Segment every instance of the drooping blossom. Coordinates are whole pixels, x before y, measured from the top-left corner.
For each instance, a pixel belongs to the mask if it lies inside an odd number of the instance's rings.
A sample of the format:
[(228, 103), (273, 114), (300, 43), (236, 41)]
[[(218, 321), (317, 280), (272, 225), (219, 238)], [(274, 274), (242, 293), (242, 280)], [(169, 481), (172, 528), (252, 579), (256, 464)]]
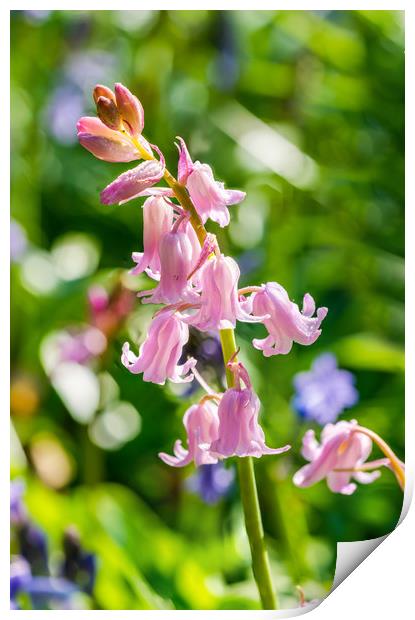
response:
[(159, 457), (167, 464), (174, 467), (183, 467), (193, 461), (196, 466), (217, 463), (217, 458), (210, 453), (210, 448), (212, 441), (216, 439), (218, 435), (218, 427), (219, 423), (218, 419), (217, 406), (210, 400), (203, 400), (199, 403), (191, 406), (185, 413), (183, 419), (183, 423), (187, 433), (187, 441), (188, 449), (183, 448), (181, 440), (177, 440), (174, 445), (174, 457), (165, 453), (159, 453)]
[(151, 154), (151, 147), (141, 134), (144, 127), (144, 113), (141, 103), (123, 84), (116, 83), (114, 91), (105, 86), (97, 85), (94, 90), (94, 100), (96, 104), (99, 118), (93, 117), (82, 117), (77, 124), (78, 139), (83, 146), (98, 158), (110, 162), (130, 162), (141, 158), (143, 150)]
[(302, 312), (297, 305), (290, 300), (286, 291), (282, 286), (275, 282), (269, 282), (261, 287), (261, 291), (253, 293), (249, 301), (255, 315), (269, 315), (263, 322), (269, 334), (265, 339), (253, 339), (253, 347), (263, 351), (263, 355), (267, 357), (278, 354), (286, 354), (290, 352), (294, 341), (303, 345), (312, 345), (321, 334), (320, 326), (328, 311), (325, 307), (317, 308), (317, 316), (313, 317), (315, 310), (315, 302), (309, 293), (304, 296)]
[(192, 381), (193, 374), (187, 374), (191, 368), (195, 366), (196, 362), (192, 357), (182, 365), (178, 364), (184, 344), (188, 341), (189, 335), (188, 327), (182, 320), (180, 313), (170, 308), (165, 308), (156, 315), (150, 325), (146, 339), (140, 348), (138, 357), (130, 351), (129, 343), (124, 343), (121, 360), (124, 366), (133, 374), (143, 373), (143, 380), (163, 385), (167, 378), (176, 383)]
[(197, 313), (187, 319), (188, 323), (202, 331), (216, 330), (234, 328), (237, 320), (248, 322), (260, 322), (264, 317), (256, 317), (249, 314), (244, 309), (238, 298), (238, 284), (240, 273), (239, 267), (234, 259), (221, 254), (208, 259), (200, 273), (199, 278), (201, 290), (200, 308)]
[(211, 464), (201, 465), (191, 477), (187, 481), (186, 487), (195, 493), (197, 493), (206, 504), (216, 504), (222, 498), (228, 495), (232, 488), (235, 477), (235, 472), (233, 468), (227, 468), (220, 462)]
[[(234, 373), (235, 387), (227, 389), (222, 397), (218, 408), (219, 424), (218, 438), (211, 444), (211, 453), (220, 458), (226, 458), (232, 456), (253, 456), (258, 458), (266, 454), (280, 454), (290, 449), (289, 445), (277, 449), (273, 449), (266, 446), (264, 433), (258, 421), (260, 402), (252, 388), (249, 376), (244, 366), (240, 363), (230, 362), (227, 367)], [(242, 382), (246, 386), (242, 388)]]
[(329, 422), (335, 422), (344, 409), (355, 405), (358, 400), (359, 395), (355, 387), (355, 378), (353, 374), (337, 367), (337, 360), (333, 354), (326, 353), (317, 357), (314, 361), (310, 371), (297, 373), (294, 378), (294, 384), (296, 392), (292, 402), (294, 408), (302, 418), (315, 421), (323, 425)]
[(171, 230), (173, 223), (173, 217), (174, 213), (172, 205), (170, 204), (162, 197), (153, 196), (148, 198), (144, 203), (143, 208), (143, 242), (144, 250), (142, 253), (138, 252), (134, 252), (132, 257), (136, 265), (130, 272), (136, 276), (144, 271), (151, 277), (156, 280), (160, 279), (160, 270), (159, 243), (163, 236)]
[(366, 435), (358, 431), (356, 419), (349, 422), (343, 421), (332, 424), (327, 424), (321, 432), (321, 444), (317, 441), (313, 430), (308, 430), (303, 437), (301, 454), (311, 463), (301, 468), (294, 476), (293, 480), (295, 485), (301, 487), (308, 487), (326, 478), (328, 487), (332, 491), (346, 495), (350, 495), (356, 490), (357, 486), (352, 480), (365, 484), (371, 483), (380, 476), (380, 471), (358, 471), (364, 465), (372, 450), (372, 440)]
[(228, 226), (230, 220), (230, 216), (228, 206), (240, 203), (246, 196), (245, 192), (237, 190), (229, 190), (224, 188), (224, 184), (215, 180), (213, 174), (212, 170), (209, 165), (198, 162), (193, 163), (189, 154), (184, 140), (180, 139), (179, 155), (178, 178), (180, 183), (185, 183), (197, 212), (204, 224), (209, 218), (216, 222), (222, 227)]
[(138, 293), (138, 297), (148, 297), (143, 303), (159, 303), (174, 304), (181, 301), (186, 302), (198, 302), (198, 294), (193, 290), (192, 283), (189, 277), (194, 267), (197, 258), (195, 255), (196, 248), (191, 239), (186, 228), (183, 231), (182, 226), (187, 226), (183, 221), (178, 227), (174, 226), (171, 231), (163, 235), (159, 242), (158, 248), (158, 252), (160, 263), (160, 281), (156, 288)]

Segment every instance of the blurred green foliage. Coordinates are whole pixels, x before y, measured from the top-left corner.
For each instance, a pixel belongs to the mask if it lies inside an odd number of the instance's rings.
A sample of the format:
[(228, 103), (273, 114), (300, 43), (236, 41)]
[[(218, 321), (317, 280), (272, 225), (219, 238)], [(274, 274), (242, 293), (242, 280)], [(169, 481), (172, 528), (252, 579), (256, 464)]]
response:
[[(12, 140), (12, 215), (26, 231), (30, 245), (20, 262), (12, 266), (12, 393), (13, 416), (12, 473), (28, 478), (27, 502), (32, 516), (57, 543), (67, 523), (76, 523), (85, 544), (98, 555), (99, 566), (94, 605), (106, 609), (162, 608), (197, 609), (257, 608), (257, 601), (237, 491), (217, 505), (208, 507), (186, 489), (185, 480), (193, 471), (168, 469), (156, 456), (160, 450), (170, 451), (174, 440), (183, 436), (181, 417), (188, 401), (171, 389), (144, 383), (124, 370), (118, 358), (122, 342), (135, 336), (142, 340), (150, 310), (138, 306), (112, 344), (100, 369), (115, 378), (121, 400), (131, 402), (141, 417), (141, 432), (118, 449), (104, 450), (94, 444), (85, 426), (74, 420), (48, 380), (39, 358), (40, 344), (51, 331), (86, 322), (86, 290), (95, 281), (110, 287), (119, 271), (129, 269), (131, 251), (142, 249), (142, 224), (139, 200), (111, 209), (99, 204), (99, 191), (128, 166), (99, 162), (77, 144), (75, 122), (80, 115), (93, 112), (91, 89), (97, 83), (123, 82), (142, 100), (146, 115), (145, 137), (160, 146), (172, 171), (176, 169), (175, 135), (183, 135), (194, 158), (211, 164), (217, 177), (248, 193), (245, 202), (233, 209), (229, 230), (210, 229), (218, 234), (222, 248), (240, 261), (244, 284), (277, 280), (297, 303), (307, 290), (329, 311), (321, 337), (313, 347), (295, 346), (289, 355), (265, 359), (250, 346), (250, 340), (263, 334), (262, 326), (238, 325), (238, 338), (263, 406), (262, 421), (270, 446), (292, 443), (293, 449), (284, 457), (266, 457), (255, 463), (274, 578), (284, 607), (297, 606), (294, 584), (303, 584), (308, 599), (321, 596), (331, 588), (338, 542), (378, 537), (394, 529), (403, 500), (391, 473), (385, 470), (379, 480), (349, 497), (331, 494), (324, 482), (303, 491), (292, 486), (292, 473), (304, 463), (298, 451), (306, 427), (290, 407), (293, 374), (308, 367), (320, 351), (335, 351), (341, 365), (356, 373), (360, 402), (344, 419), (356, 418), (383, 436), (402, 458), (404, 454), (403, 341), (403, 160), (404, 86), (403, 15), (397, 11), (53, 11), (15, 11), (11, 15)], [(64, 484), (51, 484), (35, 446), (44, 436), (58, 444), (68, 474)], [(82, 256), (78, 274), (62, 248), (71, 233), (83, 233), (74, 242)]]

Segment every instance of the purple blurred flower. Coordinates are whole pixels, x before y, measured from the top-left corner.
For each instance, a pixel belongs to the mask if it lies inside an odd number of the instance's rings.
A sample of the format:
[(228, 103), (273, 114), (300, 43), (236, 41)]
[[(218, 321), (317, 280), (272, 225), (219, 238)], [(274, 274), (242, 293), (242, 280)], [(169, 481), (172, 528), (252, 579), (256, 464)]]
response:
[(84, 364), (93, 358), (99, 356), (105, 351), (107, 344), (107, 339), (101, 330), (92, 326), (88, 326), (83, 328), (74, 328), (60, 333), (58, 341), (60, 361), (65, 362), (69, 361)]
[(205, 503), (210, 504), (216, 504), (220, 499), (228, 494), (232, 488), (235, 477), (234, 469), (226, 469), (222, 463), (218, 462), (219, 463), (202, 465), (198, 467), (196, 473), (187, 480), (187, 485), (188, 489), (198, 494)]
[(30, 565), (33, 574), (40, 575), (45, 575), (49, 573), (48, 564), (48, 556), (47, 539), (45, 533), (39, 528), (28, 522), (19, 527), (17, 532), (21, 555), (25, 558)]
[(17, 608), (14, 600), (19, 591), (25, 588), (26, 585), (31, 578), (31, 573), (30, 566), (26, 560), (23, 557), (17, 556), (12, 559), (10, 567), (10, 596), (11, 602), (13, 602), (15, 606), (11, 608)]
[(47, 20), (48, 19), (52, 12), (51, 10), (24, 10), (23, 12), (27, 20), (33, 24), (41, 23)]
[(83, 92), (88, 92), (98, 83), (103, 81), (112, 82), (117, 74), (117, 60), (111, 53), (101, 50), (91, 50), (87, 51), (74, 52), (69, 58), (66, 64), (64, 71), (66, 79), (71, 81), (75, 85)]
[(10, 487), (10, 520), (13, 525), (20, 525), (24, 523), (27, 519), (27, 512), (23, 502), (23, 494), (25, 489), (25, 485), (23, 481), (19, 479), (15, 479), (17, 480), (12, 481)]
[(58, 86), (52, 94), (46, 110), (46, 125), (53, 136), (57, 141), (65, 145), (71, 145), (77, 141), (77, 135), (76, 126), (78, 119), (84, 114), (84, 97), (82, 92), (77, 86), (69, 84)]
[(16, 263), (20, 262), (26, 251), (28, 244), (26, 234), (24, 229), (18, 222), (11, 218), (10, 227), (10, 256), (11, 262)]
[(359, 397), (358, 392), (355, 387), (355, 378), (352, 373), (338, 368), (336, 357), (329, 353), (324, 353), (315, 359), (310, 371), (297, 373), (294, 378), (294, 385), (296, 393), (292, 401), (292, 405), (299, 415), (308, 420), (313, 420), (322, 425), (331, 422), (335, 422), (344, 409), (355, 405)]
[(19, 609), (19, 605), (16, 599), (20, 593), (26, 593), (30, 598), (31, 604), (33, 609), (72, 609), (71, 598), (78, 590), (74, 584), (65, 579), (46, 576), (33, 576), (29, 564), (24, 558), (18, 556), (12, 559), (10, 570), (10, 609)]

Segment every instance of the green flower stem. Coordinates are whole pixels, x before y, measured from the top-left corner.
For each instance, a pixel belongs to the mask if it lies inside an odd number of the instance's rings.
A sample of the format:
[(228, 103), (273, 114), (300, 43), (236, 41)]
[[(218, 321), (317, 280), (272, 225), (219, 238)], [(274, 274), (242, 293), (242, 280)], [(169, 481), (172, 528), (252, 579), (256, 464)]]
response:
[(199, 216), (187, 191), (184, 185), (178, 182), (166, 168), (164, 175), (165, 180), (171, 188), (182, 207), (190, 213), (190, 221), (198, 237), (199, 241), (202, 246), (207, 234), (206, 230)]
[[(263, 609), (278, 609), (276, 593), (272, 583), (269, 560), (265, 544), (264, 535), (252, 457), (238, 458), (238, 471), (240, 491), (244, 513), (245, 524), (251, 550), (253, 572), (259, 592)], [(236, 354), (237, 348), (233, 329), (224, 329), (219, 331), (226, 371), (227, 384), (229, 388), (233, 387), (234, 381), (233, 373), (229, 371), (226, 365), (230, 358)]]

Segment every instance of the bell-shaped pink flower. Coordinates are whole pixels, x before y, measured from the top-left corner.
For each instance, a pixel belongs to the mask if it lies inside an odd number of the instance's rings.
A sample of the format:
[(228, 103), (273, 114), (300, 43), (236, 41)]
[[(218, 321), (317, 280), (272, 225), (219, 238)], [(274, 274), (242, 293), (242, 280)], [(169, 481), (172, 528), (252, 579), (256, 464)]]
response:
[(163, 197), (148, 197), (143, 206), (143, 238), (144, 252), (134, 252), (132, 257), (136, 265), (130, 273), (134, 275), (141, 274), (144, 270), (152, 279), (160, 280), (160, 270), (159, 243), (162, 237), (171, 230), (173, 223), (173, 217), (174, 213), (172, 205), (166, 201)]
[(174, 467), (182, 467), (193, 461), (197, 466), (216, 463), (218, 459), (210, 454), (210, 444), (217, 438), (219, 422), (218, 418), (217, 407), (211, 400), (202, 401), (190, 407), (184, 414), (183, 421), (187, 434), (187, 438), (188, 450), (183, 448), (181, 440), (177, 440), (174, 445), (174, 457), (165, 453), (159, 453), (159, 457), (167, 464)]
[(237, 204), (245, 198), (246, 193), (238, 190), (228, 190), (224, 188), (224, 184), (215, 180), (211, 169), (209, 165), (198, 162), (193, 163), (189, 154), (184, 140), (178, 138), (180, 142), (179, 151), (178, 178), (180, 183), (185, 184), (195, 207), (203, 223), (209, 218), (216, 222), (222, 227), (228, 226), (230, 219), (230, 215), (227, 206)]
[(370, 454), (372, 447), (372, 440), (366, 435), (357, 431), (357, 422), (353, 420), (349, 422), (343, 420), (335, 424), (327, 424), (322, 431), (320, 445), (316, 440), (314, 430), (308, 430), (303, 437), (302, 448), (302, 454), (310, 463), (299, 470), (294, 476), (293, 481), (296, 486), (303, 487), (308, 487), (326, 478), (328, 486), (331, 491), (346, 495), (350, 495), (356, 490), (357, 486), (352, 479), (364, 484), (370, 483), (380, 477), (380, 471), (354, 471), (362, 467)]
[[(138, 293), (138, 297), (144, 297), (151, 296), (147, 299), (143, 300), (143, 303), (157, 303), (174, 304), (181, 301), (190, 303), (199, 301), (199, 295), (193, 290), (191, 282), (188, 278), (192, 271), (196, 262), (196, 258), (194, 254), (195, 248), (187, 232), (187, 225), (183, 223), (178, 229), (174, 226), (172, 230), (164, 235), (159, 241), (160, 279), (159, 283), (156, 288)], [(179, 230), (184, 225), (186, 230)]]
[(155, 160), (145, 161), (134, 168), (123, 173), (103, 190), (100, 196), (102, 204), (122, 204), (143, 194), (143, 192), (157, 183), (163, 176), (165, 168), (164, 158), (159, 161)]
[(110, 162), (130, 162), (141, 158), (137, 150), (136, 146), (124, 135), (118, 131), (109, 128), (99, 119), (95, 117), (82, 117), (77, 124), (77, 133), (80, 144), (99, 159)]
[(199, 275), (199, 279), (201, 290), (201, 307), (195, 315), (188, 317), (187, 322), (201, 331), (217, 330), (231, 328), (235, 328), (236, 320), (248, 322), (260, 322), (264, 317), (256, 317), (247, 313), (240, 302), (238, 296), (238, 284), (240, 273), (237, 263), (230, 257), (221, 254), (208, 259)]
[(155, 316), (149, 328), (147, 336), (140, 349), (138, 358), (130, 350), (128, 342), (123, 345), (121, 360), (124, 366), (133, 374), (143, 373), (143, 381), (164, 385), (167, 378), (176, 383), (193, 381), (193, 374), (186, 374), (196, 365), (196, 360), (191, 358), (183, 365), (178, 364), (184, 346), (187, 342), (189, 337), (188, 327), (181, 319), (180, 314), (171, 309), (164, 309)]
[(273, 355), (289, 353), (292, 347), (293, 341), (303, 345), (313, 344), (321, 334), (320, 326), (328, 311), (325, 307), (317, 309), (317, 317), (312, 317), (315, 310), (315, 303), (312, 297), (308, 294), (304, 296), (302, 313), (297, 305), (290, 300), (286, 291), (282, 286), (275, 282), (271, 282), (261, 286), (262, 290), (252, 295), (251, 301), (254, 314), (269, 315), (263, 322), (270, 335), (264, 339), (253, 339), (253, 347), (263, 351), (264, 356), (268, 357)]
[[(219, 422), (218, 439), (211, 444), (211, 453), (220, 458), (225, 458), (233, 456), (253, 456), (258, 458), (266, 454), (280, 454), (290, 449), (289, 445), (277, 449), (273, 449), (266, 446), (264, 433), (258, 421), (260, 402), (253, 390), (246, 370), (241, 363), (229, 363), (228, 367), (234, 372), (235, 380), (235, 387), (227, 390), (221, 399), (218, 410)], [(246, 386), (242, 388), (241, 379)]]

